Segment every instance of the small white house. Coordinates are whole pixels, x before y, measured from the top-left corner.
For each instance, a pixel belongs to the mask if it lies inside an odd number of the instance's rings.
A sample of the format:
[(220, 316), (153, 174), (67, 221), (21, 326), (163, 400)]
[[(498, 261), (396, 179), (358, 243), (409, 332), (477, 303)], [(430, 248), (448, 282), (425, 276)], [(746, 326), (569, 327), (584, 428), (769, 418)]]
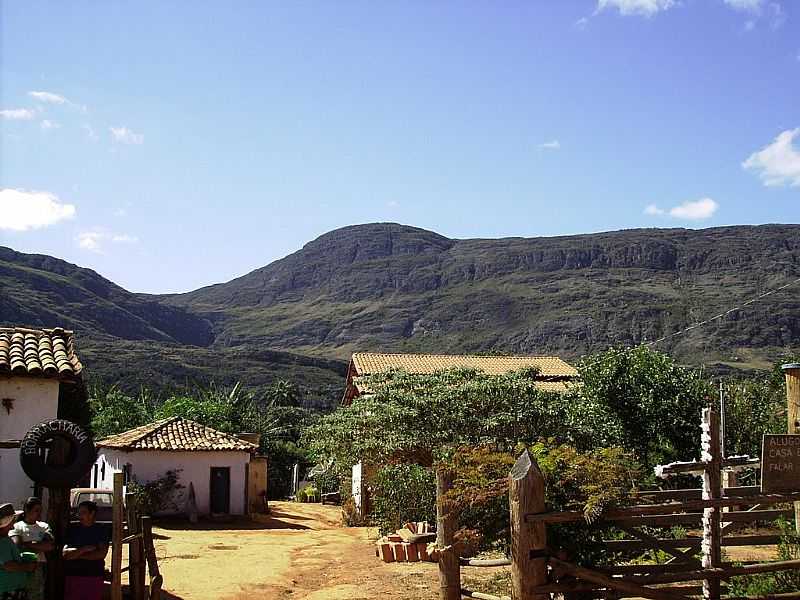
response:
[[(141, 483), (156, 480), (171, 470), (179, 471), (179, 483), (183, 486), (184, 498), (191, 483), (194, 489), (198, 515), (221, 514), (242, 515), (253, 511), (249, 507), (258, 499), (247, 497), (266, 492), (266, 460), (253, 458), (257, 444), (180, 417), (174, 417), (154, 422), (98, 441), (98, 457), (90, 477), (90, 486), (111, 489), (113, 485), (113, 473), (124, 472), (126, 481), (132, 478)], [(177, 499), (175, 512), (183, 512), (184, 501)], [(263, 491), (252, 488), (256, 480), (263, 481)]]
[(19, 457), (19, 442), (34, 425), (59, 417), (59, 399), (71, 399), (65, 401), (79, 401), (83, 387), (80, 382), (82, 367), (73, 348), (73, 332), (60, 329), (50, 329), (0, 328), (0, 502), (10, 502), (19, 508), (26, 498), (36, 493), (42, 494), (21, 469)]

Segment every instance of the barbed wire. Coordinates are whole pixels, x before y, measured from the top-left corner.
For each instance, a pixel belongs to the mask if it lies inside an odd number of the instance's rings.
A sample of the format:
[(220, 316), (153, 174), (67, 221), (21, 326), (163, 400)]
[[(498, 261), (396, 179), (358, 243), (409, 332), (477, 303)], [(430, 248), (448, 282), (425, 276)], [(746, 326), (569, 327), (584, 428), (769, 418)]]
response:
[(654, 341), (644, 343), (645, 346), (652, 346), (668, 339), (682, 335), (692, 330), (696, 329), (714, 321), (721, 319), (750, 305), (766, 297), (788, 288), (796, 284), (800, 283), (800, 277), (781, 286), (763, 293), (739, 305), (707, 319), (696, 323), (684, 329), (664, 336)]

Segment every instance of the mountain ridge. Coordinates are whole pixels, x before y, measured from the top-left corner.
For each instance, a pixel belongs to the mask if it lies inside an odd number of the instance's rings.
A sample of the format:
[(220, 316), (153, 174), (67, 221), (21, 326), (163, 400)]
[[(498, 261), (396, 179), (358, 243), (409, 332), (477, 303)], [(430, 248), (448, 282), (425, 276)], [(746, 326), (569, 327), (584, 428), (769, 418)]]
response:
[[(634, 229), (568, 236), (452, 239), (424, 229), (393, 223), (369, 223), (332, 230), (305, 244), (300, 250), (231, 280), (182, 293), (157, 295), (132, 293), (92, 271), (46, 255), (29, 255), (0, 246), (0, 323), (37, 326), (61, 325), (76, 328), (96, 358), (118, 351), (138, 360), (147, 357), (151, 377), (165, 364), (167, 383), (176, 377), (207, 377), (215, 373), (214, 361), (232, 361), (222, 379), (240, 378), (264, 384), (293, 364), (290, 375), (305, 378), (309, 390), (317, 377), (331, 394), (350, 352), (357, 350), (449, 352), (503, 351), (524, 354), (556, 353), (569, 359), (616, 344), (636, 344), (678, 331), (800, 275), (800, 225), (776, 224), (689, 229)], [(659, 346), (686, 362), (762, 366), (778, 353), (800, 348), (800, 294), (777, 294), (769, 303), (753, 304), (702, 330), (673, 338)], [(147, 344), (159, 349), (156, 356), (145, 351)], [(262, 375), (255, 355), (266, 360)], [(206, 366), (196, 370), (193, 361)]]

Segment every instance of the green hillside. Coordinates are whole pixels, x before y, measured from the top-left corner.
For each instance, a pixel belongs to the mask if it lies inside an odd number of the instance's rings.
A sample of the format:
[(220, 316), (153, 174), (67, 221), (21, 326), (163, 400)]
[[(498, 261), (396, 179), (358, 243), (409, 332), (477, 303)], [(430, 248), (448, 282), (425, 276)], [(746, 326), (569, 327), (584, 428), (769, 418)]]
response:
[[(184, 294), (166, 297), (163, 302), (209, 319), (218, 344), (256, 343), (341, 358), (356, 350), (455, 352), (504, 351), (522, 353), (556, 353), (571, 358), (616, 344), (634, 344), (655, 339), (725, 310), (800, 275), (800, 225), (727, 227), (703, 230), (653, 229), (548, 238), (480, 240), (451, 240), (429, 231), (393, 224), (372, 224), (344, 228), (321, 236), (296, 253), (235, 280)], [(691, 363), (722, 361), (746, 366), (771, 364), (777, 354), (800, 345), (800, 289), (794, 288), (751, 306), (724, 319), (658, 346)]]
[[(703, 230), (647, 229), (562, 237), (456, 240), (414, 227), (382, 223), (347, 227), (327, 233), (291, 255), (234, 280), (183, 294), (156, 296), (130, 293), (93, 272), (54, 258), (0, 248), (0, 324), (75, 328), (81, 354), (92, 376), (132, 388), (142, 385), (165, 387), (208, 379), (262, 386), (280, 377), (297, 381), (311, 402), (333, 402), (340, 395), (347, 356), (353, 351), (393, 351), (555, 353), (570, 359), (617, 344), (633, 344), (653, 340), (723, 311), (800, 276), (800, 225), (737, 226)], [(785, 354), (800, 349), (800, 286), (783, 291), (657, 346), (687, 363), (748, 368), (767, 366)]]

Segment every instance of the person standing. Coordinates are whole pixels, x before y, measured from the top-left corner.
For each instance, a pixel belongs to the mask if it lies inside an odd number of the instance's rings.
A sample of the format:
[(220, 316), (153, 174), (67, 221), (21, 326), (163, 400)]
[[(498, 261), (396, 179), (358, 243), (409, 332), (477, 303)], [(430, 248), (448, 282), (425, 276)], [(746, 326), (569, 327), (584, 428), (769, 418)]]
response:
[(28, 579), (27, 590), (29, 600), (41, 600), (45, 598), (44, 592), (46, 579), (46, 571), (47, 561), (45, 553), (53, 550), (55, 546), (51, 528), (46, 522), (40, 521), (42, 513), (42, 501), (36, 497), (30, 497), (23, 506), (23, 519), (14, 524), (8, 535), (21, 551), (27, 551), (37, 553), (36, 569)]
[(10, 503), (0, 505), (0, 600), (27, 600), (27, 578), (36, 568), (36, 562), (23, 562), (19, 549), (8, 534), (17, 518), (16, 512)]
[(66, 533), (66, 544), (63, 550), (65, 582), (64, 600), (102, 600), (105, 566), (105, 558), (108, 552), (110, 535), (107, 528), (96, 522), (97, 504), (91, 501), (84, 501), (79, 504), (78, 511), (79, 524), (71, 524)]

